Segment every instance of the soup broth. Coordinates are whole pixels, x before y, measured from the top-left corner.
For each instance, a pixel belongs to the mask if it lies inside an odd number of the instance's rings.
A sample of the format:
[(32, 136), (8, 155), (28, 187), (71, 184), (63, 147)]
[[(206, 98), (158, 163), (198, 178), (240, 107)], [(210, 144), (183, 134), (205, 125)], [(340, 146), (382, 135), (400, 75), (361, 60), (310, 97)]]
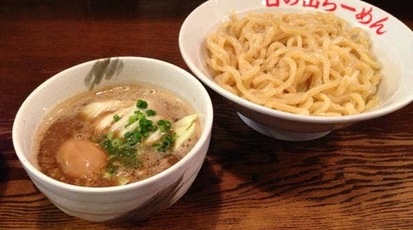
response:
[(39, 129), (35, 149), (40, 170), (47, 175), (57, 180), (71, 184), (92, 187), (102, 187), (122, 185), (139, 181), (152, 176), (168, 168), (177, 162), (189, 152), (198, 140), (201, 130), (201, 126), (195, 110), (184, 101), (170, 92), (147, 85), (134, 85), (109, 88), (103, 90), (84, 93), (76, 96), (56, 106), (46, 117)]

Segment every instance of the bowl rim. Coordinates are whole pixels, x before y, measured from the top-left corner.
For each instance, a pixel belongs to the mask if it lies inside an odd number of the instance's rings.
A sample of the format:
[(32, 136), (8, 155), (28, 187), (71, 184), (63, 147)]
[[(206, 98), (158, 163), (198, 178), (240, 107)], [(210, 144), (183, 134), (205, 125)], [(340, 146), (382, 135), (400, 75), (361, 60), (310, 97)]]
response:
[[(393, 103), (384, 107), (379, 107), (373, 110), (352, 115), (336, 116), (321, 116), (303, 115), (291, 113), (273, 109), (260, 105), (238, 96), (228, 91), (221, 87), (199, 69), (197, 64), (192, 60), (186, 49), (185, 43), (185, 39), (189, 34), (185, 34), (188, 29), (188, 25), (193, 18), (205, 7), (217, 0), (208, 0), (197, 7), (187, 16), (181, 26), (178, 39), (181, 55), (188, 67), (200, 81), (225, 98), (241, 106), (266, 115), (282, 119), (299, 122), (318, 124), (339, 124), (352, 123), (371, 119), (383, 116), (389, 114), (402, 108), (409, 104), (413, 101), (413, 94), (405, 97), (399, 100), (398, 103)], [(369, 3), (363, 1), (359, 1), (365, 4), (371, 6), (387, 14), (400, 26), (410, 33), (407, 34), (413, 39), (413, 31), (398, 19), (389, 13)], [(396, 96), (400, 89), (400, 85), (403, 83), (401, 78), (400, 84), (395, 91), (388, 100)], [(413, 78), (405, 81), (413, 82)], [(246, 13), (246, 10), (241, 11)]]
[(139, 188), (166, 178), (174, 172), (184, 167), (184, 164), (188, 162), (193, 158), (199, 157), (197, 153), (204, 147), (206, 142), (209, 146), (209, 141), (212, 130), (213, 121), (214, 117), (214, 113), (211, 99), (205, 87), (192, 74), (180, 67), (171, 63), (158, 59), (148, 57), (136, 56), (115, 56), (109, 58), (118, 58), (124, 60), (128, 60), (142, 62), (150, 62), (172, 68), (184, 75), (192, 84), (197, 86), (199, 94), (202, 94), (205, 98), (206, 114), (203, 116), (204, 120), (203, 128), (199, 139), (193, 148), (180, 160), (170, 167), (150, 177), (143, 180), (124, 185), (104, 187), (89, 187), (76, 185), (65, 183), (50, 177), (43, 173), (36, 167), (34, 166), (26, 156), (18, 139), (19, 139), (17, 131), (24, 124), (21, 122), (24, 108), (35, 98), (37, 93), (43, 88), (62, 76), (75, 69), (89, 65), (92, 66), (94, 62), (108, 58), (100, 58), (80, 63), (56, 73), (36, 87), (22, 103), (16, 114), (12, 129), (12, 140), (16, 154), (20, 162), (26, 170), (32, 180), (33, 180), (32, 176), (44, 182), (48, 185), (61, 188), (68, 191), (82, 193), (105, 194), (109, 194), (116, 193), (120, 191), (125, 192)]

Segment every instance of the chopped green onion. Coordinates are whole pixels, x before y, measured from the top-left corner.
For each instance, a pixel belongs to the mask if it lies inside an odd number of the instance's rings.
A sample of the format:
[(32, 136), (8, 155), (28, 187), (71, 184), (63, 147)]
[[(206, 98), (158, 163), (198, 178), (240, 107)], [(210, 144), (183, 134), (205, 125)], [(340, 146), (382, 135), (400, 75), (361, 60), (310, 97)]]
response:
[(125, 125), (124, 127), (127, 127), (131, 125), (138, 120), (138, 116), (136, 115), (131, 115), (128, 119), (128, 121)]
[(146, 101), (139, 99), (137, 102), (136, 106), (137, 108), (146, 109), (148, 107), (148, 103)]
[(122, 142), (121, 140), (116, 138), (117, 139), (113, 139), (111, 143), (113, 147), (114, 146), (116, 148), (121, 146)]
[(158, 126), (162, 132), (165, 132), (170, 130), (172, 125), (170, 121), (166, 120), (159, 120), (157, 123)]
[(113, 116), (113, 120), (116, 122), (118, 122), (120, 120), (120, 116), (117, 114), (116, 114)]
[(106, 171), (110, 174), (114, 174), (117, 170), (119, 167), (120, 166), (116, 166), (112, 164), (108, 164), (106, 167)]
[(152, 116), (156, 115), (156, 111), (149, 109), (146, 111), (146, 115), (148, 116)]
[(155, 144), (154, 147), (158, 150), (156, 151), (162, 152), (166, 152), (166, 150), (172, 146), (176, 137), (176, 133), (173, 133), (173, 134), (165, 136), (162, 140), (161, 143)]

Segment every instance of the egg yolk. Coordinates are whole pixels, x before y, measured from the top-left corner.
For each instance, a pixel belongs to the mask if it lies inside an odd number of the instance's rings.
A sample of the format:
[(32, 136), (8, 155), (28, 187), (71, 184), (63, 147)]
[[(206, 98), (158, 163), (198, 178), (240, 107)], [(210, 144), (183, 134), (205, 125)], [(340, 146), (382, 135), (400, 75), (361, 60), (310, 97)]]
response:
[(70, 139), (66, 141), (58, 148), (56, 158), (64, 173), (70, 176), (80, 178), (84, 178), (90, 175), (99, 171), (106, 165), (107, 159), (106, 153), (102, 150), (92, 142), (87, 140), (74, 139)]

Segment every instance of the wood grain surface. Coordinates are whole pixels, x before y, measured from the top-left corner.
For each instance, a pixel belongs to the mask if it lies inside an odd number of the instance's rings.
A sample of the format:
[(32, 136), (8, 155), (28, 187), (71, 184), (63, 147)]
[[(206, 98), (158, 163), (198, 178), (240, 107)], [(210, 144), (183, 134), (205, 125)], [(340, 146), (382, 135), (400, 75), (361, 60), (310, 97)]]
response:
[[(313, 141), (299, 143), (279, 141), (259, 134), (244, 124), (227, 102), (214, 92), (209, 91), (214, 105), (215, 115), (211, 145), (200, 173), (190, 190), (176, 204), (143, 222), (130, 221), (119, 223), (92, 223), (69, 216), (58, 209), (36, 189), (16, 157), (12, 142), (12, 126), (16, 112), (23, 101), (38, 85), (61, 70), (88, 60), (113, 56), (145, 56), (165, 60), (188, 70), (180, 54), (178, 44), (178, 33), (184, 19), (192, 10), (204, 1), (198, 0), (117, 0), (60, 0), (0, 0), (0, 215), (0, 229), (222, 229), (413, 229), (413, 104), (409, 105), (393, 114), (335, 131), (323, 138)], [(413, 29), (413, 2), (404, 0), (386, 1), (370, 1), (374, 4), (391, 13)]]

